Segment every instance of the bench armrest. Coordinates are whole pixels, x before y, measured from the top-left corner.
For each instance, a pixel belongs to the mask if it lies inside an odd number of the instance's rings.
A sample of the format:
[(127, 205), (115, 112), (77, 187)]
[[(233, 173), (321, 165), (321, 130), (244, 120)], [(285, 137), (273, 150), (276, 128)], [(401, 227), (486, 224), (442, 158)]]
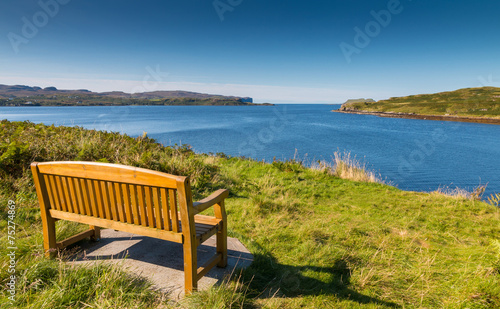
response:
[(229, 191), (225, 189), (220, 189), (215, 192), (209, 196), (199, 201), (195, 202), (193, 202), (194, 213), (196, 214), (201, 212), (206, 209), (216, 204), (220, 204), (224, 199), (228, 197), (229, 193)]

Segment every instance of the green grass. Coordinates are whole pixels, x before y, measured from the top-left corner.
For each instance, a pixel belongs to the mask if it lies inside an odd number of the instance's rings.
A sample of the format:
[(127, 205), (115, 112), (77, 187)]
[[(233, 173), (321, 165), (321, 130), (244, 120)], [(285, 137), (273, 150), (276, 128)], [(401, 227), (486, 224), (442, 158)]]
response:
[(397, 97), (379, 101), (374, 103), (363, 102), (347, 103), (342, 106), (346, 109), (360, 111), (381, 112), (404, 113), (426, 115), (446, 115), (476, 117), (481, 117), (500, 118), (500, 88), (490, 87), (483, 87), (481, 88), (467, 88), (449, 92), (444, 92), (433, 94), (428, 94), (414, 95), (403, 97)]
[[(6, 246), (8, 199), (16, 201), (17, 217), (18, 274), (20, 278), (17, 294), (18, 308), (81, 308), (87, 305), (93, 308), (395, 308), (500, 308), (500, 208), (477, 200), (429, 193), (406, 192), (380, 183), (346, 180), (337, 176), (334, 162), (310, 169), (295, 161), (266, 163), (223, 156), (196, 155), (186, 147), (164, 147), (146, 137), (133, 138), (122, 135), (88, 130), (1, 121), (0, 126), (0, 212), (1, 219), (0, 282), (4, 285), (8, 282)], [(148, 281), (126, 274), (119, 266), (83, 268), (70, 267), (61, 260), (47, 260), (42, 257), (41, 223), (29, 167), (30, 161), (77, 160), (116, 162), (192, 176), (195, 198), (199, 198), (218, 188), (228, 188), (232, 192), (226, 203), (230, 236), (239, 238), (250, 250), (256, 258), (251, 266), (222, 284), (177, 302), (169, 301), (166, 296), (148, 289)], [(60, 222), (58, 232), (62, 238), (80, 229), (79, 225)], [(0, 303), (5, 304), (7, 293), (3, 290)]]

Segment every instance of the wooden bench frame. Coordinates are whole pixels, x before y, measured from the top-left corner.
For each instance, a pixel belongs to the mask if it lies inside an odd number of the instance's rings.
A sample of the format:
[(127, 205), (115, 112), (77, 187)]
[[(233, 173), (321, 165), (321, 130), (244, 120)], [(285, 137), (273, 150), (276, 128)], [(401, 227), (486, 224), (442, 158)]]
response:
[[(185, 292), (190, 293), (197, 289), (197, 282), (214, 266), (225, 267), (227, 263), (227, 221), (224, 204), (224, 200), (228, 195), (228, 190), (218, 190), (205, 199), (193, 203), (189, 177), (171, 175), (146, 169), (115, 164), (70, 161), (72, 162), (58, 162), (32, 163), (31, 168), (40, 206), (43, 226), (44, 248), (47, 257), (54, 257), (56, 251), (85, 238), (90, 237), (95, 240), (100, 239), (100, 228), (109, 228), (183, 244), (185, 285)], [(88, 224), (90, 229), (60, 242), (56, 242), (55, 222), (60, 219)], [(216, 254), (201, 267), (197, 268), (197, 247), (216, 233)], [(213, 205), (215, 217), (198, 214), (203, 211)]]

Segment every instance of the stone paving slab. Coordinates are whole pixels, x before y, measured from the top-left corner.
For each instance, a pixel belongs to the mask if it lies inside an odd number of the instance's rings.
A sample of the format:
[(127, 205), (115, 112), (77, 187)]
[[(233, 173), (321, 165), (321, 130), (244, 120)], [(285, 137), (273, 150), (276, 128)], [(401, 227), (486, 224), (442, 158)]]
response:
[[(75, 265), (84, 265), (90, 263), (120, 263), (127, 270), (150, 280), (153, 284), (153, 288), (169, 294), (171, 298), (177, 299), (183, 297), (184, 291), (183, 249), (181, 244), (124, 232), (104, 229), (101, 232), (101, 240), (97, 242), (87, 242), (82, 244), (80, 252), (68, 263)], [(206, 289), (221, 281), (226, 276), (231, 274), (235, 268), (246, 268), (253, 262), (253, 256), (237, 238), (228, 237), (228, 264), (226, 268), (215, 267), (211, 270), (197, 283), (200, 290)], [(215, 235), (198, 247), (198, 266), (202, 264), (215, 254)]]

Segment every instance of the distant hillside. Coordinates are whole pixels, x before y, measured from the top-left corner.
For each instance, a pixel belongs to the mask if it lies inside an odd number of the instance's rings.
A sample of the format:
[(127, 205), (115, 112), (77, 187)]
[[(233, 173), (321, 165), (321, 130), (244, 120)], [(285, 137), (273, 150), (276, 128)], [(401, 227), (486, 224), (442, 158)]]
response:
[(62, 106), (79, 105), (84, 106), (107, 105), (255, 105), (252, 98), (248, 97), (225, 96), (184, 91), (159, 91), (139, 93), (132, 94), (119, 91), (97, 93), (85, 89), (73, 90), (59, 90), (54, 87), (47, 87), (45, 88), (20, 85), (0, 85), (0, 106)]
[(227, 99), (238, 99), (244, 102), (249, 103), (253, 103), (253, 99), (249, 97), (244, 97), (226, 96), (207, 94), (194, 92), (184, 91), (157, 91), (131, 94), (122, 92), (103, 92), (98, 94), (111, 97), (128, 98), (133, 98), (156, 99), (162, 99), (181, 98), (204, 99), (222, 98)]
[(0, 84), (0, 97), (6, 98), (10, 98), (23, 97), (37, 95), (46, 95), (69, 94), (97, 94), (85, 89), (75, 90), (59, 90), (55, 87), (49, 87), (43, 88), (34, 86), (34, 87), (27, 86), (23, 85), (4, 85)]
[(381, 116), (398, 116), (410, 118), (422, 118), (440, 120), (448, 120), (488, 122), (481, 120), (492, 119), (491, 123), (495, 123), (500, 122), (500, 88), (492, 87), (482, 87), (480, 88), (466, 88), (453, 91), (430, 94), (413, 95), (402, 97), (396, 97), (375, 102), (345, 102), (337, 112), (356, 113), (366, 113), (377, 114)]
[(376, 101), (370, 98), (364, 99), (365, 98), (361, 98), (359, 99), (349, 99), (343, 104), (356, 103), (375, 103)]

